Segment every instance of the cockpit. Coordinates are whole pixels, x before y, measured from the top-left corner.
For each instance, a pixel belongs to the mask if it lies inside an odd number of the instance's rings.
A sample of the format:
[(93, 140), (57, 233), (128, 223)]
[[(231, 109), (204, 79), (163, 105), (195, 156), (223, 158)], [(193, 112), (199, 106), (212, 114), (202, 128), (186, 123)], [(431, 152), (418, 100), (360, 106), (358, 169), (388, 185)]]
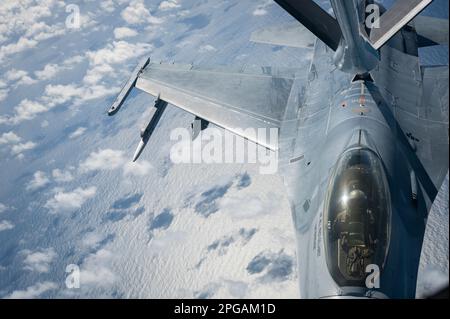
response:
[(325, 248), (328, 268), (335, 282), (340, 286), (365, 286), (367, 265), (377, 265), (382, 272), (388, 249), (390, 226), (390, 214), (391, 208), (389, 188), (382, 163), (378, 155), (369, 149), (359, 148), (346, 151), (338, 161), (329, 183), (324, 215)]

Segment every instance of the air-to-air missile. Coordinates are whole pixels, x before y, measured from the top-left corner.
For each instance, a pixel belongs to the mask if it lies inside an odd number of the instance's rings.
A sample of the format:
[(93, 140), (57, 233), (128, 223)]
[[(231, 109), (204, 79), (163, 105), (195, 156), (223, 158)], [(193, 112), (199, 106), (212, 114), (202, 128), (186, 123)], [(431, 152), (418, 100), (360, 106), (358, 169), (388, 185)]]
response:
[(149, 122), (147, 126), (142, 129), (140, 133), (141, 140), (134, 154), (133, 159), (133, 163), (137, 160), (143, 151), (150, 137), (157, 125), (163, 113), (166, 108), (168, 103), (162, 100), (158, 97), (156, 101), (154, 106), (151, 110), (151, 117)]

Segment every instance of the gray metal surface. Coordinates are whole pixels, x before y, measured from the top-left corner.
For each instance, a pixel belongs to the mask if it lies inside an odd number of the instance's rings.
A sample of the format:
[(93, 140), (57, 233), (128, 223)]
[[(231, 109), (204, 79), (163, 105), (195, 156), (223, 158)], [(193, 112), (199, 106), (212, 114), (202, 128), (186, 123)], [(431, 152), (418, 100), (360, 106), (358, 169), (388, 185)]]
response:
[(307, 28), (300, 24), (296, 22), (296, 23), (287, 25), (275, 26), (267, 28), (254, 32), (251, 36), (250, 41), (257, 43), (269, 44), (273, 45), (293, 47), (302, 48), (313, 48), (315, 42), (315, 38), (314, 34), (310, 32)]
[(449, 27), (448, 29), (449, 24), (448, 20), (425, 16), (417, 16), (414, 20), (414, 25), (418, 35), (419, 35), (434, 42), (436, 44), (449, 45)]
[(434, 0), (397, 0), (392, 8), (380, 17), (380, 28), (373, 28), (370, 37), (372, 44), (375, 49), (378, 49), (382, 46), (391, 38), (403, 27), (408, 23), (430, 4)]
[(116, 99), (108, 111), (108, 115), (113, 115), (117, 113), (120, 109), (133, 88), (134, 88), (140, 72), (150, 63), (150, 58), (146, 58), (141, 61), (136, 67), (131, 74), (129, 79), (125, 84), (118, 95)]
[[(379, 52), (375, 52), (360, 34), (357, 7), (366, 2), (358, 0), (344, 2), (331, 0), (342, 32), (342, 40), (336, 53), (325, 38), (316, 39), (313, 58), (309, 70), (286, 70), (263, 67), (256, 71), (227, 68), (220, 70), (177, 65), (149, 64), (138, 77), (136, 87), (185, 110), (205, 120), (242, 135), (236, 128), (280, 128), (280, 140), (276, 146), (249, 136), (245, 137), (272, 149), (279, 149), (279, 174), (283, 177), (291, 207), (297, 237), (300, 292), (303, 298), (354, 296), (372, 298), (414, 298), (418, 268), (427, 216), (439, 188), (448, 171), (449, 120), (448, 111), (448, 67), (420, 67), (418, 55), (418, 37), (413, 28), (403, 28), (389, 39)], [(329, 234), (328, 202), (334, 187), (331, 181), (340, 157), (349, 150), (370, 150), (381, 164), (387, 190), (385, 196), (389, 209), (386, 238), (388, 243), (377, 254), (385, 254), (377, 266), (380, 270), (380, 287), (374, 289), (357, 283), (354, 287), (341, 287), (331, 276), (330, 260), (326, 258), (329, 245), (325, 239)], [(385, 33), (402, 26), (425, 5), (425, 1), (410, 1), (408, 5), (403, 1), (392, 9), (399, 11), (385, 17), (391, 25)], [(310, 7), (310, 2), (277, 1), (292, 14), (300, 18), (315, 7)], [(309, 29), (317, 34), (317, 25), (310, 21)], [(336, 62), (344, 63), (340, 69), (345, 72), (336, 69)], [(354, 74), (359, 70), (365, 70), (371, 74)], [(371, 210), (377, 209), (376, 203), (370, 203)], [(302, 11), (300, 4), (308, 5)], [(373, 245), (364, 248), (376, 249)]]
[(276, 69), (262, 67), (259, 73), (231, 72), (221, 72), (189, 66), (150, 64), (136, 82), (136, 87), (168, 102), (207, 121), (215, 124), (275, 151), (278, 146), (272, 144), (264, 137), (244, 134), (246, 133), (241, 131), (250, 128), (280, 128), (288, 98), (290, 93), (293, 81), (293, 75)]
[(340, 31), (340, 27), (337, 21), (313, 1), (311, 0), (276, 0), (274, 1), (283, 8), (314, 34), (316, 36), (329, 46), (331, 49), (336, 50), (338, 47), (342, 36)]

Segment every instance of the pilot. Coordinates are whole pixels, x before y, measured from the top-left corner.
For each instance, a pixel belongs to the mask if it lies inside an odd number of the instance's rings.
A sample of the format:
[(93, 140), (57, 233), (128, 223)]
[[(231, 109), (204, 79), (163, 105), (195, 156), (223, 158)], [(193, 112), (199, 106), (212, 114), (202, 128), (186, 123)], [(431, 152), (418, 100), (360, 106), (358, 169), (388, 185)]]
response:
[(350, 217), (346, 209), (337, 215), (333, 223), (333, 237), (336, 239), (341, 238), (346, 231)]

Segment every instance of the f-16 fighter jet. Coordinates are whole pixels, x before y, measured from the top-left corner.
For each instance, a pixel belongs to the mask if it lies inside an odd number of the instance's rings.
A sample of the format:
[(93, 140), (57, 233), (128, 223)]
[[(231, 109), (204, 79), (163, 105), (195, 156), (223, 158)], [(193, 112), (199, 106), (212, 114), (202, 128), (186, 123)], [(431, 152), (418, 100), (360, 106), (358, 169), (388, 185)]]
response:
[[(417, 50), (422, 47), (448, 43), (448, 21), (419, 15), (433, 0), (397, 0), (389, 10), (371, 0), (330, 0), (334, 12), (328, 13), (311, 0), (274, 0), (299, 22), (294, 25), (282, 25), (257, 32), (252, 35), (251, 41), (267, 44), (310, 48), (314, 53), (309, 69), (300, 70), (261, 66), (260, 73), (206, 68), (189, 65), (155, 64), (146, 58), (137, 68), (109, 111), (110, 116), (116, 113), (133, 87), (157, 97), (151, 122), (141, 133), (141, 141), (133, 160), (137, 160), (168, 103), (195, 115), (202, 123), (193, 126), (194, 136), (210, 122), (278, 153), (279, 159), (279, 173), (283, 178), (290, 203), (296, 232), (300, 293), (303, 298), (414, 298), (419, 262), (428, 213), (448, 170), (449, 123), (448, 108), (448, 66), (420, 66)], [(260, 136), (255, 136), (235, 128), (278, 129), (278, 144)]]

